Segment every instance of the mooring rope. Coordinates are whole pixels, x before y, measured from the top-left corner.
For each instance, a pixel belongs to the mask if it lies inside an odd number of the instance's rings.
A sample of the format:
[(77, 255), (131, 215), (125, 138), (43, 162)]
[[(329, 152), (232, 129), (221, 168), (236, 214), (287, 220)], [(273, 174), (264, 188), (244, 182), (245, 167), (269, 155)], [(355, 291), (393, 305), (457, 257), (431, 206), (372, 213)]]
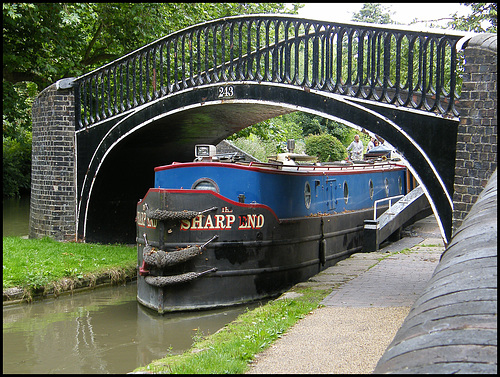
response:
[(213, 272), (218, 271), (215, 267), (208, 270), (199, 273), (195, 272), (190, 272), (182, 274), (177, 275), (165, 276), (146, 276), (145, 279), (146, 283), (154, 286), (161, 287), (177, 284), (184, 283), (194, 280), (203, 275)]
[(187, 261), (193, 258), (212, 241), (218, 238), (218, 235), (213, 236), (210, 240), (199, 246), (192, 246), (172, 252), (166, 252), (160, 249), (156, 250), (150, 245), (148, 243), (146, 234), (143, 234), (146, 245), (143, 250), (143, 260), (146, 264), (155, 266), (159, 268), (167, 267)]
[(153, 210), (149, 209), (147, 202), (146, 205), (146, 216), (151, 219), (162, 220), (176, 220), (191, 219), (206, 212), (213, 211), (218, 209), (218, 207), (212, 207), (203, 211), (192, 211), (188, 210), (178, 211), (172, 211), (156, 209)]

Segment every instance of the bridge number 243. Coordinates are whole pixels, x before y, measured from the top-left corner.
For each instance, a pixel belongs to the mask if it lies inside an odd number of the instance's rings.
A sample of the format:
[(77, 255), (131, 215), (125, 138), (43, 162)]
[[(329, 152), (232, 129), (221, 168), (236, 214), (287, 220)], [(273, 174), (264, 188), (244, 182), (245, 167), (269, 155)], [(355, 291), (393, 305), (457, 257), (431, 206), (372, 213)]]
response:
[(222, 98), (233, 97), (234, 95), (234, 87), (232, 86), (220, 86), (222, 87), (218, 87), (218, 98)]

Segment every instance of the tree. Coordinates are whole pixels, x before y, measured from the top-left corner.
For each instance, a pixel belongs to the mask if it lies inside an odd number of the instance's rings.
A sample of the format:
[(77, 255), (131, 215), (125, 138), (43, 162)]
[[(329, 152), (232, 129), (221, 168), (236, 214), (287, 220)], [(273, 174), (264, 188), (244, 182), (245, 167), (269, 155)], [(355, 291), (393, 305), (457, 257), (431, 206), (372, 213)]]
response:
[[(300, 6), (294, 3), (290, 9), (283, 3), (186, 3), (3, 3), (3, 106), (4, 157), (13, 156), (21, 149), (25, 155), (21, 161), (31, 161), (31, 104), (40, 91), (60, 79), (66, 77), (77, 77), (173, 32), (201, 22), (228, 16), (257, 13), (296, 13)], [(5, 177), (19, 166), (15, 164), (11, 164), (9, 169), (4, 170), (4, 182), (15, 182), (20, 180), (13, 176)], [(24, 146), (14, 153), (8, 152), (17, 143)], [(18, 190), (8, 188), (4, 185), (4, 195)], [(29, 169), (24, 167), (23, 172), (28, 172), (26, 177), (29, 183)]]
[(72, 3), (68, 4), (54, 3), (19, 3), (15, 4), (3, 4), (4, 69), (2, 78), (12, 83), (23, 81), (36, 82), (40, 90), (61, 78), (71, 76), (78, 76), (177, 30), (208, 20), (234, 15), (253, 13), (296, 13), (298, 5), (289, 10), (281, 3)]
[(452, 16), (453, 20), (449, 24), (450, 27), (456, 30), (479, 32), (497, 33), (497, 3), (461, 3), (461, 4), (471, 7), (472, 14), (465, 16), (458, 17), (456, 11)]
[(310, 135), (305, 138), (306, 154), (313, 156), (318, 156), (319, 161), (323, 162), (338, 161), (345, 159), (347, 155), (346, 149), (342, 143), (338, 139), (331, 135), (326, 133), (324, 133), (317, 135)]
[(351, 19), (352, 21), (372, 23), (381, 24), (393, 24), (394, 22), (391, 18), (391, 14), (394, 14), (388, 8), (379, 3), (364, 3), (362, 9), (358, 12), (353, 14)]

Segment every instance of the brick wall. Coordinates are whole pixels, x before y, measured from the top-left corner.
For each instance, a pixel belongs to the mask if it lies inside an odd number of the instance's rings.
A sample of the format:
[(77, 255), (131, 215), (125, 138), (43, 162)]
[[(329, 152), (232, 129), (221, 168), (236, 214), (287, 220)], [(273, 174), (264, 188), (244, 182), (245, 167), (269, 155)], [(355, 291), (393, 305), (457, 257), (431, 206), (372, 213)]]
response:
[(31, 194), (30, 208), (29, 238), (39, 238), (47, 236), (59, 241), (76, 241), (76, 222), (75, 137), (74, 98), (73, 89), (57, 90), (55, 83), (40, 93), (33, 105), (32, 112), (32, 134), (33, 138), (32, 149)]
[(459, 102), (460, 120), (458, 131), (456, 157), (454, 191), (453, 233), (458, 229), (496, 168), (497, 164), (497, 34), (484, 33), (471, 38), (465, 47), (465, 56), (466, 62), (461, 97)]

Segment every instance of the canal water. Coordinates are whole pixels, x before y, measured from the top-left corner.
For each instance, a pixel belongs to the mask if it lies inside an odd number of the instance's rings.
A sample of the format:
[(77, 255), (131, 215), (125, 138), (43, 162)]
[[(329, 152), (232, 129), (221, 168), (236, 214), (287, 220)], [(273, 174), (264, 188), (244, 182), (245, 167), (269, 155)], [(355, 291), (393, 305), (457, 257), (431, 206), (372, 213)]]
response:
[(178, 354), (188, 349), (193, 343), (193, 337), (212, 334), (247, 310), (256, 307), (260, 303), (255, 303), (223, 309), (167, 314), (161, 315), (136, 303), (136, 283), (131, 283), (123, 286), (100, 288), (91, 291), (44, 300), (30, 304), (3, 306), (3, 373), (71, 373), (75, 374), (88, 373), (126, 373), (168, 354)]
[[(75, 374), (92, 373), (126, 373), (168, 354), (178, 354), (190, 348), (193, 343), (193, 337), (212, 334), (234, 319), (240, 314), (261, 304), (255, 303), (222, 309), (168, 314), (160, 315), (136, 302), (137, 286), (135, 282), (121, 286), (98, 288), (94, 290), (37, 301), (32, 304), (19, 304), (3, 306), (3, 373), (71, 373)], [(4, 236), (23, 236), (28, 234), (29, 198), (25, 199), (4, 200), (3, 219)]]
[(3, 199), (3, 236), (24, 236), (29, 234), (29, 215), (30, 197), (28, 196), (17, 198), (11, 198)]

